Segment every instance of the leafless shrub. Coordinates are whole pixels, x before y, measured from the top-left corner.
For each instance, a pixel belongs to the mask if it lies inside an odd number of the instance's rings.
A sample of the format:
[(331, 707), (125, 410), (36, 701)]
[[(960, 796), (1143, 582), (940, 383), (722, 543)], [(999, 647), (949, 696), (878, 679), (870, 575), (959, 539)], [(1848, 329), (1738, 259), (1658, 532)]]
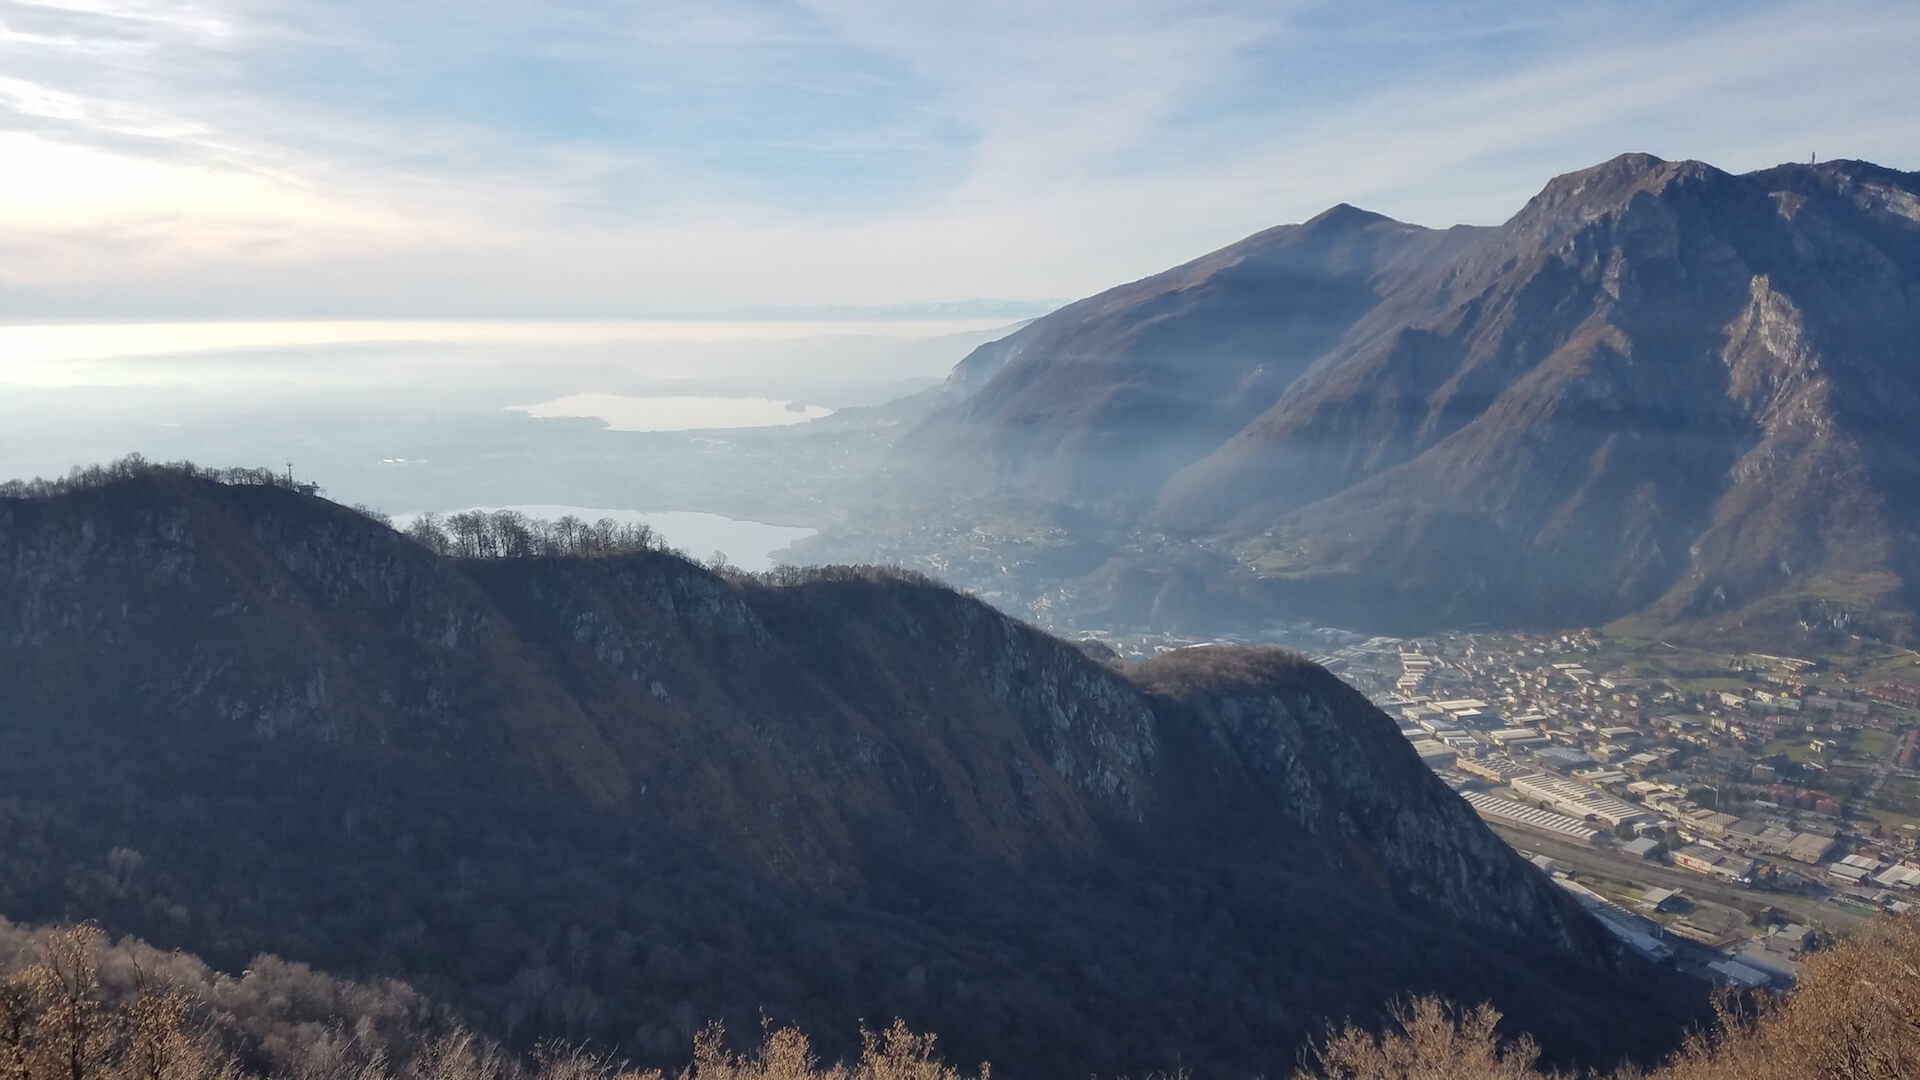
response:
[(1433, 997), (1420, 997), (1392, 1009), (1392, 1028), (1378, 1035), (1350, 1025), (1332, 1035), (1321, 1045), (1309, 1050), (1297, 1079), (1325, 1078), (1329, 1080), (1482, 1080), (1533, 1080), (1543, 1075), (1535, 1069), (1540, 1049), (1527, 1037), (1502, 1042), (1495, 1030), (1500, 1014), (1487, 1004), (1473, 1009), (1458, 1008)]
[[(120, 987), (125, 971), (103, 980), (104, 937), (90, 925), (40, 932), (0, 981), (0, 1078), (7, 1080), (246, 1080), (266, 1074), (247, 1071), (209, 1021), (209, 1006), (155, 967), (150, 971), (124, 946), (110, 952), (119, 963), (133, 965), (131, 984)], [(1800, 990), (1755, 1004), (1723, 996), (1715, 1029), (1696, 1034), (1673, 1060), (1652, 1073), (1616, 1072), (1611, 1080), (1892, 1080), (1920, 1076), (1920, 920), (1887, 918), (1813, 957)], [(1463, 1008), (1423, 996), (1395, 1008), (1388, 1030), (1376, 1033), (1348, 1024), (1305, 1052), (1294, 1080), (1548, 1080), (1537, 1046), (1527, 1037), (1502, 1038), (1492, 1007)], [(458, 1026), (416, 1039), (409, 1050), (391, 1056), (374, 1040), (339, 1026), (302, 1042), (298, 1053), (270, 1072), (294, 1080), (666, 1080), (662, 1072), (635, 1072), (615, 1057), (581, 1045), (547, 1042), (526, 1059)], [(764, 1024), (758, 1046), (743, 1053), (730, 1049), (724, 1028), (712, 1023), (695, 1034), (692, 1058), (675, 1080), (988, 1080), (987, 1065), (969, 1074), (939, 1060), (935, 1038), (896, 1020), (883, 1029), (863, 1029), (861, 1054), (854, 1062), (822, 1063), (801, 1030)]]
[[(1888, 917), (1878, 921), (1810, 959), (1805, 979), (1794, 993), (1750, 1003), (1726, 994), (1718, 1000), (1714, 1030), (1694, 1034), (1672, 1061), (1645, 1076), (1645, 1080), (1890, 1080), (1920, 1076), (1920, 920)], [(1546, 1075), (1537, 1070), (1538, 1050), (1526, 1037), (1502, 1042), (1495, 1029), (1500, 1015), (1489, 1006), (1460, 1010), (1433, 998), (1421, 998), (1396, 1011), (1391, 1029), (1376, 1035), (1350, 1025), (1308, 1052), (1295, 1080), (1532, 1080)], [(1612, 1080), (1638, 1080), (1642, 1074), (1623, 1070)]]

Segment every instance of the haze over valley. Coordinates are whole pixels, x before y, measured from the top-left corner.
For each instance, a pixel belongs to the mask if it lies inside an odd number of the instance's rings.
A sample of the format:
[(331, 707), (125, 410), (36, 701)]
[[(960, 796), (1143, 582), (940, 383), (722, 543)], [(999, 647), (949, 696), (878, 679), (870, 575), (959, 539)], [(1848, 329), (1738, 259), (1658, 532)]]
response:
[[(321, 483), (338, 499), (401, 515), (530, 504), (651, 513), (676, 512), (811, 528), (825, 520), (814, 488), (831, 479), (853, 448), (812, 451), (807, 438), (790, 448), (757, 425), (795, 423), (876, 405), (939, 384), (955, 357), (1007, 330), (1005, 319), (837, 321), (417, 322), (0, 325), (0, 414), (10, 431), (0, 469), (11, 476), (62, 475), (73, 465), (138, 452), (154, 459), (270, 463)], [(691, 546), (715, 535), (711, 521), (685, 541), (703, 559), (715, 548)], [(738, 551), (750, 563), (767, 552)], [(758, 543), (749, 529), (739, 543)]]
[[(1848, 161), (1731, 176), (1705, 164), (1629, 155), (1554, 180), (1505, 226), (1428, 231), (1345, 205), (1022, 324), (941, 322), (332, 326), (346, 340), (118, 355), (104, 330), (13, 328), (19, 389), (5, 403), (20, 441), (14, 471), (58, 476), (65, 464), (126, 454), (288, 464), (341, 500), (404, 516), (535, 504), (635, 513), (692, 512), (792, 529), (780, 560), (901, 563), (986, 595), (1014, 614), (1057, 629), (1244, 635), (1298, 619), (1387, 634), (1471, 625), (1550, 629), (1645, 616), (1683, 636), (1749, 626), (1757, 643), (1861, 634), (1900, 644), (1912, 633), (1912, 529), (1897, 493), (1920, 481), (1899, 417), (1916, 398), (1900, 363), (1868, 359), (1911, 340), (1917, 221), (1914, 176)], [(328, 328), (206, 327), (203, 342), (234, 334), (326, 337)], [(748, 566), (768, 565), (759, 534), (741, 531)], [(109, 423), (76, 428), (68, 418), (81, 406)]]
[(1329, 1080), (1865, 1080), (1920, 1071), (1920, 240), (1920, 10), (1904, 3), (1592, 4), (884, 4), (861, 0), (441, 4), (0, 0), (0, 1061), (12, 1080), (951, 1080), (1072, 1076)]
[(1732, 175), (1705, 163), (1630, 154), (1554, 179), (1501, 227), (1429, 230), (1341, 204), (1300, 225), (1281, 226), (1176, 268), (1068, 306), (970, 354), (956, 369), (880, 480), (889, 511), (853, 523), (890, 553), (1002, 592), (1036, 616), (1078, 624), (1198, 632), (1290, 614), (1393, 633), (1475, 625), (1520, 629), (1595, 625), (1637, 615), (1681, 633), (1771, 643), (1864, 634), (1899, 644), (1911, 640), (1920, 566), (1910, 492), (1920, 488), (1920, 452), (1907, 421), (1920, 402), (1911, 353), (1920, 283), (1920, 176), (1847, 160)]

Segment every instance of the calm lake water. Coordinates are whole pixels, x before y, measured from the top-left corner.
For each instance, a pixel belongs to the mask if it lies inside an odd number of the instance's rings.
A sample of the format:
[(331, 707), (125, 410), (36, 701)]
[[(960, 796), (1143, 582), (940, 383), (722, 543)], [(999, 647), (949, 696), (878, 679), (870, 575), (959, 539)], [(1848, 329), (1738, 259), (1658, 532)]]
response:
[[(762, 469), (690, 432), (799, 424), (841, 408), (887, 401), (941, 378), (974, 347), (1014, 329), (1002, 320), (741, 321), (495, 321), (409, 320), (0, 324), (0, 479), (52, 476), (136, 451), (154, 460), (293, 468), (337, 501), (394, 511), (544, 503), (552, 498), (603, 506), (719, 509), (750, 516), (780, 502)], [(700, 514), (648, 516), (674, 544), (705, 559), (718, 547), (742, 566), (756, 566), (805, 532)], [(544, 418), (600, 417), (604, 424)]]
[(611, 429), (626, 431), (673, 431), (789, 425), (829, 415), (833, 411), (823, 407), (762, 397), (670, 396), (641, 396), (583, 392), (534, 405), (516, 406), (514, 410), (537, 418), (590, 417), (604, 420)]
[[(461, 508), (440, 512), (441, 516), (477, 508), (489, 512), (501, 509), (515, 511), (534, 519), (555, 520), (570, 515), (589, 522), (608, 517), (622, 523), (645, 522), (671, 545), (704, 562), (716, 551), (724, 552), (731, 563), (749, 571), (764, 571), (780, 563), (779, 553), (793, 542), (815, 535), (813, 529), (737, 520), (714, 514), (684, 511), (651, 512), (545, 504), (499, 507)], [(419, 512), (394, 516), (395, 527), (403, 529), (420, 516)]]

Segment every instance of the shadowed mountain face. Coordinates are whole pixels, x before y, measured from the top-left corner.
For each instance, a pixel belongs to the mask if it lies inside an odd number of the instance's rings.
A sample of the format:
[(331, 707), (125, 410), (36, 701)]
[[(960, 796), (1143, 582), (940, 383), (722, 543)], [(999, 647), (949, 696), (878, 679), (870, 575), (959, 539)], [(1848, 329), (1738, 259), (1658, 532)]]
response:
[(1181, 1061), (1213, 1073), (1282, 1069), (1319, 1024), (1417, 990), (1494, 1001), (1566, 1061), (1596, 1061), (1664, 1049), (1690, 1014), (1692, 991), (1635, 965), (1423, 767), (1386, 717), (1326, 672), (1280, 651), (1199, 651), (1120, 671), (950, 591), (895, 575), (831, 570), (770, 582), (723, 579), (669, 554), (466, 561), (433, 555), (378, 523), (308, 495), (153, 473), (44, 498), (0, 500), (0, 827), (0, 906), (13, 918), (88, 917), (236, 968), (261, 949), (358, 975), (402, 975), (504, 1035), (602, 1039), (640, 1060), (676, 1060), (698, 1021), (719, 1016), (750, 1032), (758, 1010), (809, 1026), (842, 1052), (861, 1018), (900, 1016), (1014, 1075), (1139, 1072)]
[(958, 366), (946, 385), (952, 405), (927, 423), (924, 438), (943, 448), (957, 443), (980, 469), (954, 478), (977, 483), (1011, 479), (1035, 493), (1085, 503), (1141, 508), (1174, 471), (1212, 450), (1256, 417), (1361, 315), (1378, 303), (1379, 280), (1422, 264), (1460, 238), (1409, 226), (1343, 204), (1302, 225), (1277, 227), (1193, 263), (1069, 306), (1005, 339), (979, 348)]
[(1116, 525), (1190, 537), (1240, 561), (1244, 595), (1263, 607), (1387, 625), (1578, 623), (1643, 611), (1669, 622), (1852, 624), (1901, 638), (1912, 633), (1920, 455), (1920, 176), (1844, 161), (1731, 175), (1706, 165), (1631, 155), (1555, 180), (1504, 226), (1431, 232), (1341, 207), (1305, 225), (1275, 229), (1171, 272), (1074, 304), (975, 354), (955, 373), (953, 403), (919, 433), (929, 455), (957, 445), (983, 464), (948, 488), (970, 497), (997, 492), (1102, 509)]

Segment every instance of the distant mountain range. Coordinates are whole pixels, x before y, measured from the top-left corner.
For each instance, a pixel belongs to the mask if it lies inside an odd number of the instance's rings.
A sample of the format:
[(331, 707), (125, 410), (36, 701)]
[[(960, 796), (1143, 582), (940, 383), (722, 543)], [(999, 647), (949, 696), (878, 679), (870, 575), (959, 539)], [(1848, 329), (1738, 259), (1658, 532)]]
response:
[(949, 590), (894, 573), (838, 569), (759, 579), (720, 576), (663, 551), (486, 559), (439, 556), (377, 521), (250, 472), (243, 487), (139, 465), (0, 503), (0, 913), (19, 919), (90, 918), (237, 971), (262, 950), (358, 977), (401, 976), (501, 1037), (591, 1039), (639, 1062), (679, 1062), (697, 1025), (712, 1017), (751, 1033), (760, 1013), (813, 1030), (830, 1056), (856, 1049), (857, 1023), (899, 1017), (940, 1035), (950, 1058), (993, 1061), (1010, 1075), (1121, 1075), (1187, 1064), (1208, 1075), (1285, 1071), (1302, 1039), (1349, 1013), (1364, 1019), (1411, 991), (1494, 1002), (1563, 1062), (1599, 1062), (1667, 1050), (1701, 1001), (1693, 984), (1643, 966), (1485, 827), (1418, 759), (1387, 717), (1325, 671), (1281, 651), (1195, 650), (1129, 669), (1110, 664)]
[[(930, 415), (905, 439), (888, 506), (913, 499), (915, 527), (940, 514), (961, 524), (995, 507), (1087, 516), (1107, 537), (1063, 587), (1090, 594), (1176, 563), (1138, 549), (1143, 534), (1186, 542), (1211, 588), (1252, 613), (1299, 614), (1383, 628), (1594, 623), (1638, 613), (1665, 627), (1859, 630), (1910, 641), (1920, 572), (1920, 175), (1847, 160), (1732, 175), (1702, 163), (1631, 154), (1555, 179), (1503, 226), (1426, 229), (1341, 205), (1303, 224), (1274, 228), (1183, 266), (1069, 305), (973, 352), (955, 368)], [(1117, 600), (1116, 619), (1149, 617), (1151, 603)]]

